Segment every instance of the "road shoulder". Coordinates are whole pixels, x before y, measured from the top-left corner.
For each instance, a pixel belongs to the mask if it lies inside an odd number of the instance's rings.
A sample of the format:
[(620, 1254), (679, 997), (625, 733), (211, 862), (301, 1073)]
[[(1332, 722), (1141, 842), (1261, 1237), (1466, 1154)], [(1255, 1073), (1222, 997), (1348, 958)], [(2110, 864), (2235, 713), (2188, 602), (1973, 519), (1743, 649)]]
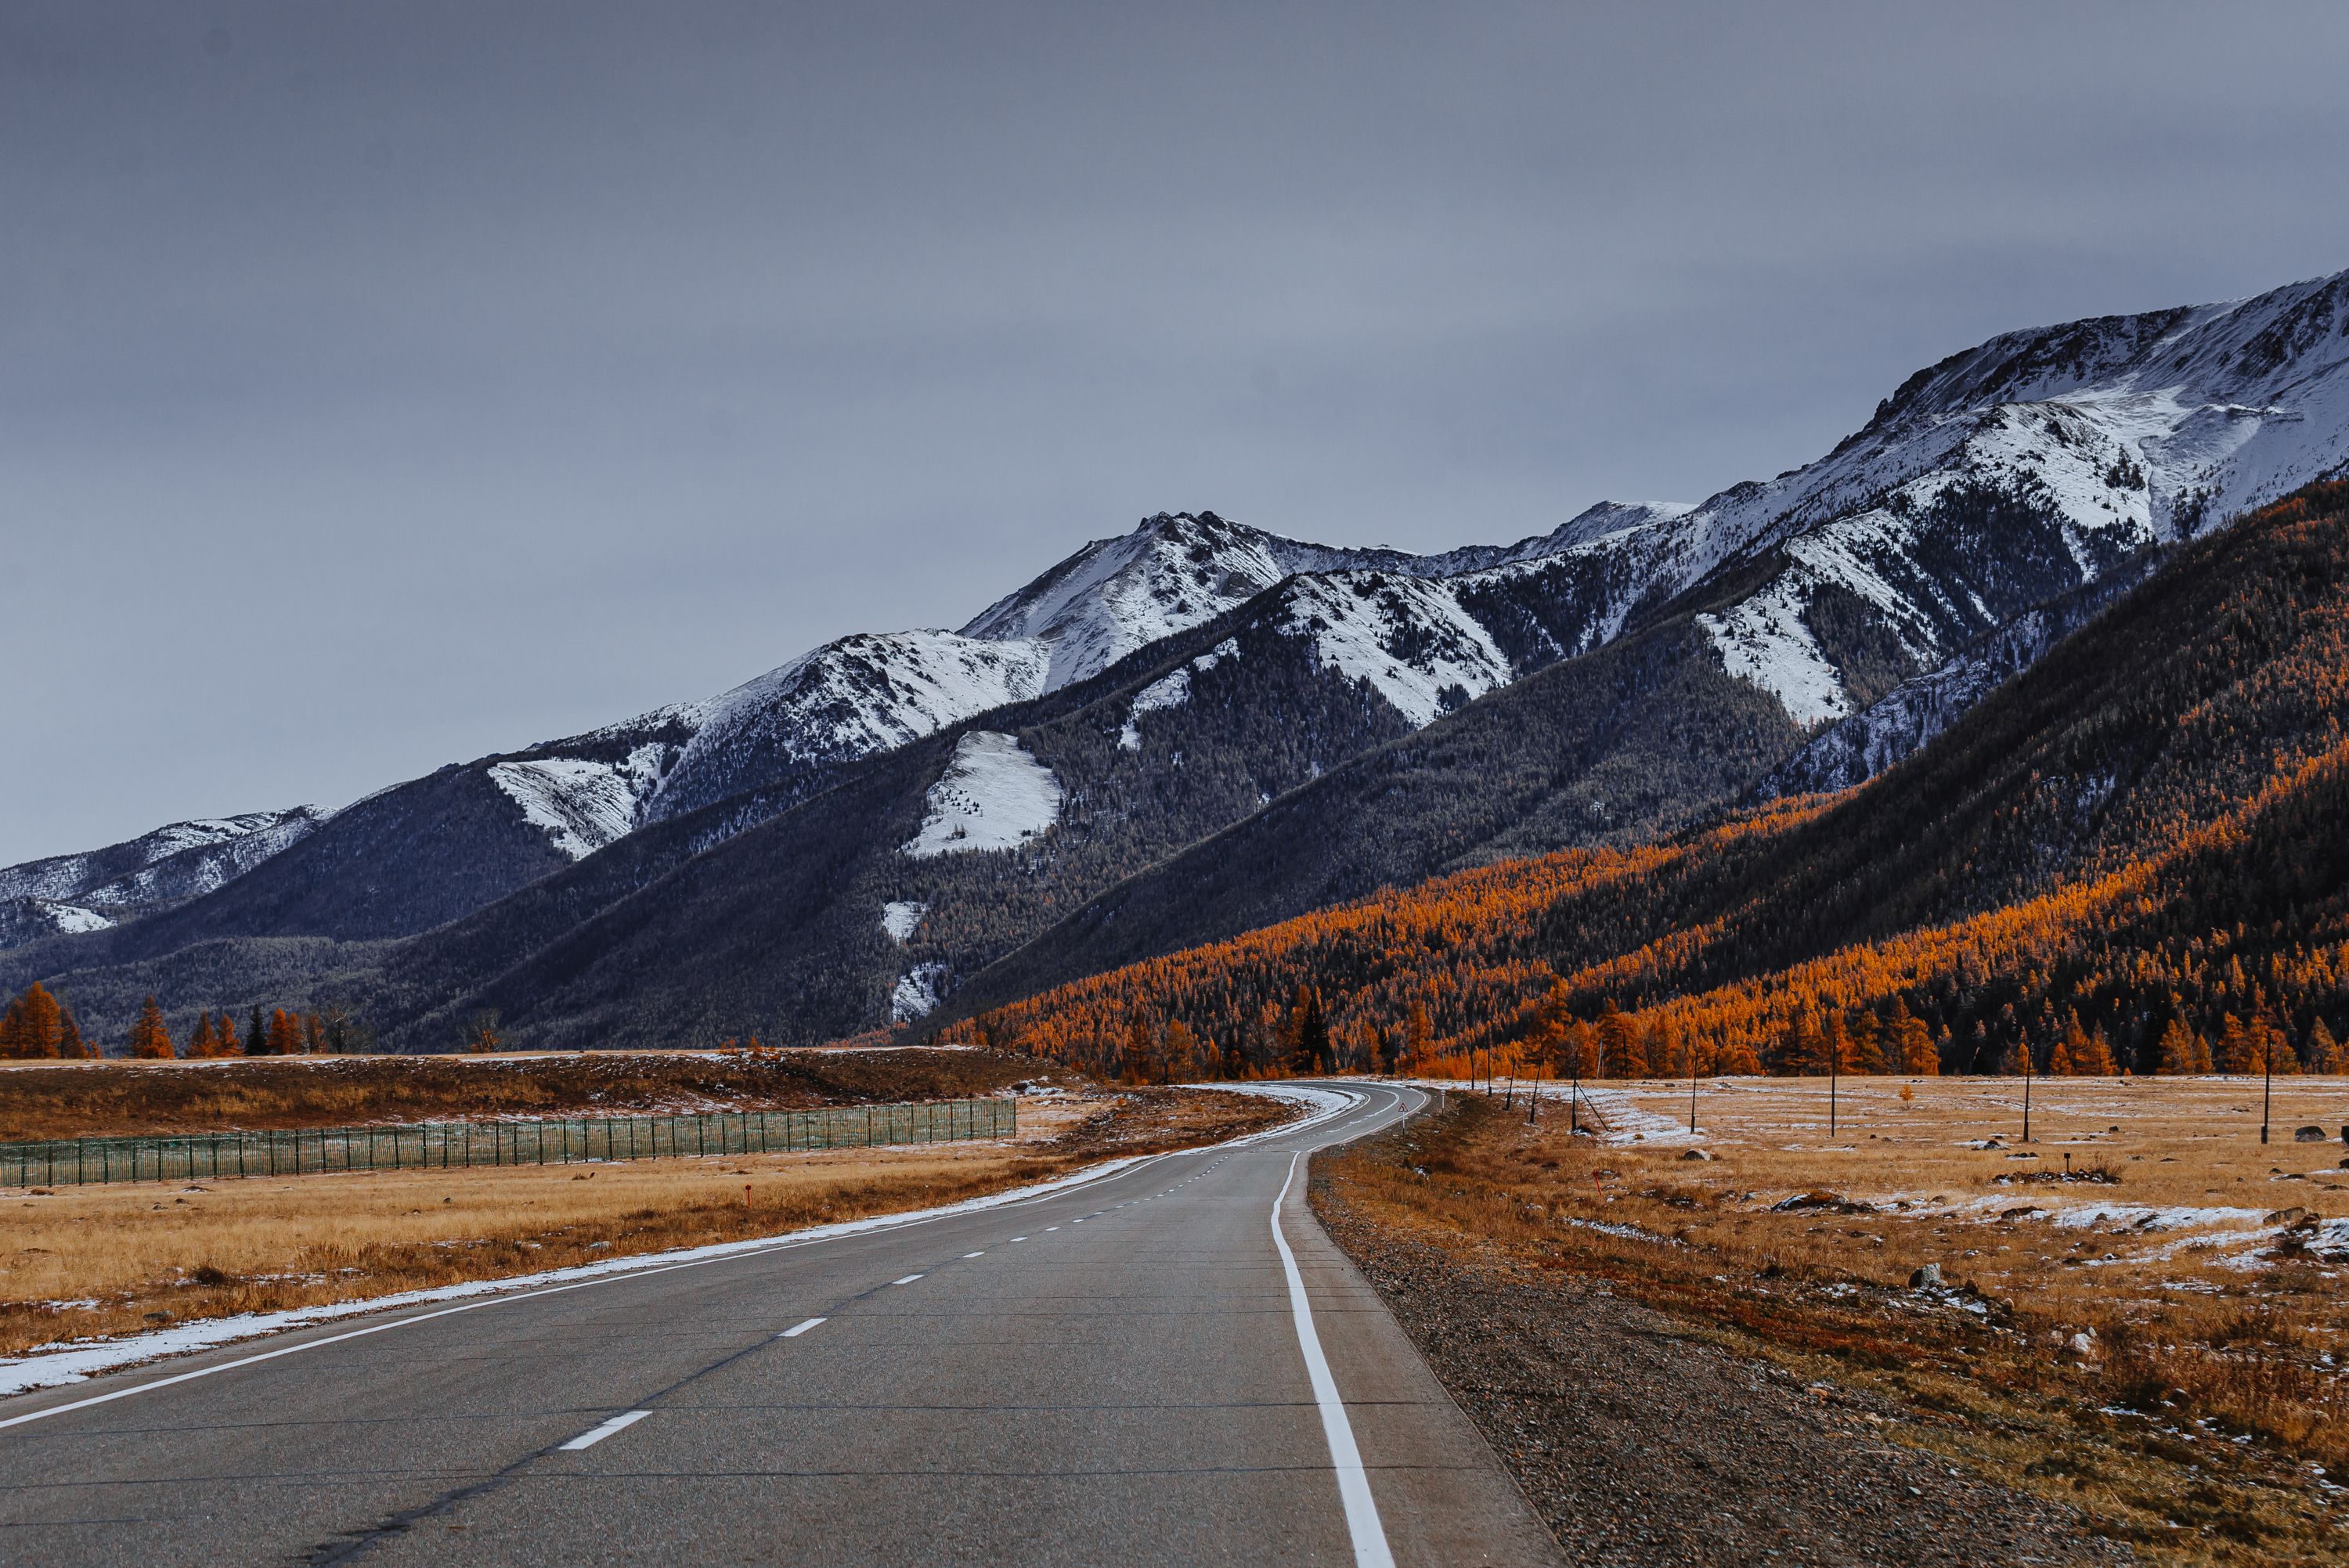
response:
[[(2095, 1538), (2078, 1512), (1953, 1470), (1930, 1455), (1885, 1440), (1881, 1417), (1847, 1393), (1810, 1387), (1781, 1368), (1704, 1342), (1687, 1325), (1616, 1295), (1602, 1282), (1454, 1237), (1446, 1243), (1387, 1223), (1330, 1181), (1325, 1167), (1313, 1181), (1309, 1199), (1333, 1247), (1358, 1267), (1364, 1290), (1469, 1418), (1570, 1559), (1591, 1564), (1898, 1562), (1922, 1564), (2127, 1561), (2127, 1551)], [(1346, 1152), (1374, 1158), (1413, 1135), (1392, 1134)]]
[(1291, 1188), (1282, 1213), (1285, 1233), (1296, 1253), (1322, 1344), (1352, 1426), (1394, 1559), (1397, 1563), (1557, 1564), (1566, 1559), (1494, 1450), (1441, 1382), (1385, 1303), (1317, 1219), (1299, 1181)]

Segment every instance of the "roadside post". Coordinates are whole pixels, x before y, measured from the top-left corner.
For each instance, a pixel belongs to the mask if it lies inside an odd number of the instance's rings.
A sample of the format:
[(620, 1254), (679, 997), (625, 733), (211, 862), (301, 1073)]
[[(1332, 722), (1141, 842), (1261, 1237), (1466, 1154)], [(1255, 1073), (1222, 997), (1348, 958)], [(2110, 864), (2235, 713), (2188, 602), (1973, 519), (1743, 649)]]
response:
[(1827, 1037), (1830, 1063), (1830, 1122), (1829, 1132), (1831, 1140), (1837, 1135), (1837, 1092), (1840, 1049), (1837, 1036), (1830, 1031)]
[(2023, 1109), (2023, 1123), (2021, 1141), (2027, 1144), (2032, 1141), (2031, 1126), (2031, 1103), (2033, 1080), (2035, 1076), (2035, 1056), (2026, 1037), (2023, 1046), (2025, 1055), (2025, 1097)]
[(1692, 1135), (1697, 1131), (1697, 1104), (1699, 1050), (1697, 1038), (1692, 1034), (1688, 1040), (1689, 1061), (1691, 1072), (1690, 1088), (1689, 1130)]
[(2262, 1117), (2260, 1136), (2261, 1144), (2265, 1145), (2270, 1141), (2270, 1126), (2271, 1107), (2274, 1048), (2277, 1030), (2262, 1026), (2262, 1032), (2265, 1037), (2265, 1048), (2263, 1059), (2263, 1087)]

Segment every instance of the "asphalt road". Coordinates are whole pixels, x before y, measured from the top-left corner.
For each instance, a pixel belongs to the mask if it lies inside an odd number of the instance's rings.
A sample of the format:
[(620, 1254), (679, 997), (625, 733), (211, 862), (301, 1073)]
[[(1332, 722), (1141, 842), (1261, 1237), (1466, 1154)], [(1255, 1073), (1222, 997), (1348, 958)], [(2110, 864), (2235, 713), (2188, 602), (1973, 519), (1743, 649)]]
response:
[(1389, 1123), (1419, 1100), (1415, 1090), (1371, 1087), (1339, 1119), (1241, 1147), (1161, 1158), (1111, 1178), (1041, 1199), (772, 1252), (506, 1296), (476, 1310), (419, 1309), (290, 1335), (1, 1403), (0, 1562), (28, 1564), (730, 1563), (1554, 1563), (1557, 1552), (1476, 1433), (1304, 1206), (1302, 1151)]

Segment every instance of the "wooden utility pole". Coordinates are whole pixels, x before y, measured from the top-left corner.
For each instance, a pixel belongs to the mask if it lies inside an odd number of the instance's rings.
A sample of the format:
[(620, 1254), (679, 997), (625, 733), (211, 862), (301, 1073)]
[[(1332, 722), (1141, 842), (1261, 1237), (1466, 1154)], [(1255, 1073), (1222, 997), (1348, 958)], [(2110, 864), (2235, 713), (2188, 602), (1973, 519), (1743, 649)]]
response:
[(2026, 1037), (2022, 1047), (2025, 1054), (2025, 1070), (2026, 1087), (2023, 1114), (2023, 1125), (2021, 1141), (2026, 1143), (2032, 1142), (2031, 1127), (2031, 1109), (2032, 1083), (2035, 1076), (2035, 1056)]
[(2270, 1124), (2271, 1107), (2274, 1046), (2277, 1032), (2272, 1028), (2262, 1026), (2262, 1031), (2265, 1037), (2262, 1118), (2260, 1139), (2263, 1146), (2270, 1141)]
[(1691, 1088), (1689, 1130), (1693, 1134), (1697, 1130), (1698, 1045), (1696, 1036), (1691, 1035), (1688, 1040), (1691, 1073)]
[(1837, 1096), (1840, 1048), (1837, 1034), (1830, 1031), (1827, 1036), (1827, 1044), (1830, 1060), (1830, 1140), (1837, 1136)]

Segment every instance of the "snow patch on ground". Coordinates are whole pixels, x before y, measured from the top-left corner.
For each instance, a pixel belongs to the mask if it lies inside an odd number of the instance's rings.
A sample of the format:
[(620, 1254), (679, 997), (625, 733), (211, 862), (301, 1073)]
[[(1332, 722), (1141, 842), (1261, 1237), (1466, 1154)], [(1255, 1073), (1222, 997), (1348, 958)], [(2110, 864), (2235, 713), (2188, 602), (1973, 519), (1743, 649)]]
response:
[(884, 904), (880, 923), (883, 930), (892, 940), (901, 944), (908, 941), (928, 907), (926, 903), (912, 901), (893, 901)]
[(928, 813), (918, 834), (901, 847), (901, 852), (916, 859), (954, 852), (1015, 848), (1044, 833), (1057, 822), (1065, 793), (1052, 772), (1026, 751), (1015, 737), (997, 732), (973, 731), (960, 738), (946, 773), (927, 792)]
[[(1601, 1137), (1608, 1143), (1640, 1142), (1679, 1144), (1701, 1142), (1701, 1136), (1691, 1134), (1682, 1119), (1642, 1109), (1622, 1089), (1585, 1086), (1579, 1090), (1584, 1102), (1595, 1108), (1605, 1119), (1609, 1130)], [(1561, 1101), (1571, 1089), (1562, 1091), (1555, 1082), (1542, 1086), (1542, 1099), (1546, 1108), (1555, 1097)]]
[(526, 821), (545, 830), (555, 848), (577, 861), (626, 835), (634, 827), (638, 803), (657, 782), (661, 748), (649, 744), (636, 748), (620, 764), (582, 759), (558, 758), (498, 763), (487, 769), (492, 781), (521, 807)]
[(935, 1011), (941, 1000), (938, 985), (947, 972), (947, 965), (941, 963), (920, 964), (900, 978), (893, 990), (891, 1001), (891, 1023), (899, 1024), (916, 1021)]

